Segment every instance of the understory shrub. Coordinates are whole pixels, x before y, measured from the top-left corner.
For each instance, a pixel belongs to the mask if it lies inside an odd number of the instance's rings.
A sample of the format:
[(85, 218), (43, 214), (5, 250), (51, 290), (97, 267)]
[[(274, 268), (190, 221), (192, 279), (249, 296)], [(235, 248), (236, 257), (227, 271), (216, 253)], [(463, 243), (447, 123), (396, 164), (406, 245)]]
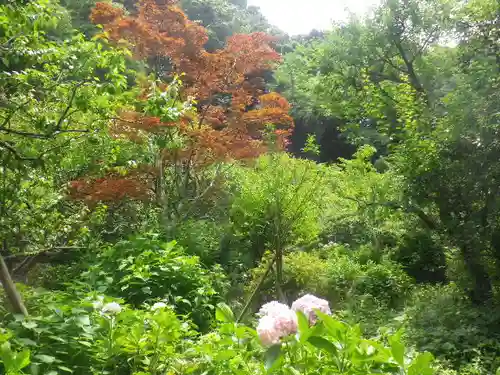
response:
[(478, 365), (485, 371), (481, 373), (494, 373), (500, 364), (500, 315), (498, 306), (474, 306), (463, 292), (454, 283), (444, 286), (435, 286), (416, 289), (404, 312), (404, 322), (407, 340), (421, 350), (428, 350), (456, 369), (465, 374), (473, 374), (471, 368)]
[(175, 239), (179, 245), (183, 247), (188, 255), (193, 255), (198, 256), (203, 264), (209, 266), (217, 263), (221, 263), (221, 240), (223, 237), (226, 229), (224, 225), (210, 220), (186, 220), (177, 226), (175, 234)]
[(113, 299), (93, 293), (71, 292), (53, 292), (24, 288), (23, 293), (28, 310), (33, 314), (25, 318), (12, 315), (5, 310), (4, 300), (0, 297), (0, 314), (3, 321), (0, 330), (0, 371), (3, 363), (4, 373), (15, 375), (25, 373), (36, 374), (132, 374), (141, 372), (155, 374), (162, 373), (173, 364), (184, 346), (194, 334), (192, 327), (188, 322), (182, 322), (170, 307), (162, 305), (143, 310), (135, 310)]
[(183, 249), (174, 241), (165, 243), (153, 235), (136, 236), (105, 249), (97, 255), (95, 263), (89, 271), (84, 274), (84, 281), (91, 285), (100, 292), (123, 299), (128, 303), (136, 307), (140, 307), (145, 303), (153, 303), (159, 301), (163, 301), (174, 306), (177, 313), (189, 317), (202, 330), (208, 329), (211, 323), (216, 303), (220, 301), (227, 288), (226, 278), (219, 265), (209, 269), (202, 266), (198, 257), (186, 255)]
[[(339, 253), (330, 254), (323, 252), (305, 252), (297, 251), (288, 253), (284, 258), (283, 278), (285, 295), (290, 299), (294, 299), (308, 291), (315, 294), (323, 296), (328, 299), (334, 310), (342, 310), (354, 301), (359, 302), (360, 299), (371, 299), (378, 307), (395, 308), (401, 305), (411, 288), (411, 280), (397, 263), (386, 261), (378, 264), (370, 261), (365, 264), (361, 264), (354, 255)], [(262, 302), (272, 299), (275, 294), (274, 281), (273, 276), (268, 276), (261, 288), (260, 297)], [(266, 269), (268, 262), (262, 261), (260, 266), (252, 271), (252, 280), (246, 291), (250, 291), (254, 289)]]
[(402, 264), (405, 271), (418, 282), (423, 283), (442, 283), (446, 281), (446, 257), (444, 248), (432, 235), (426, 232), (419, 232), (415, 234), (411, 233), (405, 236), (399, 245), (394, 256), (394, 260)]
[(216, 311), (217, 325), (212, 332), (201, 336), (196, 335), (188, 321), (183, 321), (165, 304), (158, 303), (147, 309), (138, 310), (107, 297), (75, 291), (71, 293), (38, 291), (26, 288), (23, 292), (32, 315), (28, 317), (13, 316), (0, 307), (3, 325), (0, 329), (0, 371), (9, 375), (36, 374), (74, 374), (157, 375), (206, 374), (229, 375), (255, 375), (274, 374), (279, 375), (347, 373), (357, 375), (372, 373), (420, 375), (433, 375), (430, 353), (413, 353), (406, 350), (399, 333), (387, 336), (381, 341), (363, 339), (358, 326), (350, 326), (331, 316), (316, 312), (317, 319), (311, 321), (300, 311), (290, 317), (297, 322), (294, 329), (298, 334), (281, 338), (279, 344), (263, 346), (255, 329), (235, 322), (234, 315), (227, 305), (219, 304)]

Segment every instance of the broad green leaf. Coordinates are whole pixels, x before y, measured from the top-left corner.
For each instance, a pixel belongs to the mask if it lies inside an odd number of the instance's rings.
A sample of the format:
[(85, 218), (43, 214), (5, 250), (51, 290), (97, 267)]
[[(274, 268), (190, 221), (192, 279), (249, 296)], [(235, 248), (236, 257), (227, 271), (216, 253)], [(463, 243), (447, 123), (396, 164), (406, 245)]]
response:
[(286, 370), (287, 370), (293, 375), (301, 375), (301, 372), (300, 372), (296, 369), (290, 365), (289, 364), (286, 368)]
[(23, 321), (22, 324), (25, 328), (29, 329), (33, 329), (37, 327), (37, 323), (33, 321)]
[(265, 354), (265, 366), (266, 370), (270, 371), (280, 358), (282, 354), (281, 345), (282, 344), (277, 344), (268, 348)]
[(403, 369), (404, 367), (404, 363), (405, 347), (403, 342), (402, 341), (402, 332), (400, 329), (397, 333), (389, 337), (389, 343), (391, 348), (391, 352), (394, 359)]
[(22, 338), (18, 339), (23, 345), (30, 346), (37, 346), (38, 344), (34, 341), (28, 338)]
[(216, 309), (216, 319), (221, 322), (225, 322), (227, 323), (234, 322), (234, 315), (230, 308), (227, 304), (223, 303), (218, 303)]
[[(433, 375), (434, 371), (431, 364), (434, 359), (433, 355), (428, 352), (420, 353), (412, 362), (408, 370), (408, 375)], [(498, 369), (497, 372), (498, 374)]]
[(223, 351), (218, 351), (216, 357), (214, 358), (218, 361), (226, 361), (237, 356), (238, 353), (236, 351), (232, 350), (221, 350)]
[(345, 334), (348, 330), (348, 326), (344, 323), (335, 319), (328, 315), (317, 311), (316, 313), (323, 323), (329, 334), (339, 341), (343, 341)]
[(312, 332), (312, 330), (309, 326), (309, 322), (307, 318), (303, 312), (301, 311), (297, 311), (297, 315), (299, 332), (299, 341), (303, 343), (304, 342), (309, 338)]
[(38, 354), (33, 357), (39, 360), (44, 363), (50, 364), (54, 362), (56, 359), (55, 357), (47, 355), (42, 354)]
[(15, 365), (19, 372), (20, 369), (21, 370), (30, 364), (30, 351), (27, 349), (16, 354)]
[(308, 340), (312, 345), (319, 349), (325, 350), (327, 352), (333, 355), (337, 355), (337, 349), (333, 343), (322, 337), (318, 336), (310, 336)]

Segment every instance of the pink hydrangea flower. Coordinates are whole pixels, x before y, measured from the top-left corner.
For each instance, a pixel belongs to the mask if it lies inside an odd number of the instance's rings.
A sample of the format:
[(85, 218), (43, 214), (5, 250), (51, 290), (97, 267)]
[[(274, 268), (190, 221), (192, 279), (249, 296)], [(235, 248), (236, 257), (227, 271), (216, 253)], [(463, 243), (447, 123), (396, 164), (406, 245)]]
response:
[(258, 335), (264, 345), (270, 345), (279, 343), (280, 339), (291, 334), (296, 333), (297, 329), (297, 319), (296, 315), (288, 306), (275, 301), (273, 301), (262, 306), (259, 312), (260, 318), (257, 330)]
[(276, 329), (274, 318), (267, 316), (263, 316), (259, 321), (257, 328), (257, 333), (263, 345), (269, 346), (278, 343), (280, 339), (280, 332)]
[(292, 310), (296, 312), (300, 311), (305, 314), (308, 319), (310, 324), (313, 325), (317, 322), (317, 318), (315, 311), (315, 309), (325, 314), (331, 315), (331, 312), (328, 301), (319, 298), (313, 295), (307, 294), (293, 302), (292, 306)]
[(258, 314), (260, 317), (267, 316), (277, 316), (283, 313), (283, 311), (289, 310), (289, 307), (286, 305), (276, 301), (271, 301), (271, 302), (264, 304), (260, 309)]

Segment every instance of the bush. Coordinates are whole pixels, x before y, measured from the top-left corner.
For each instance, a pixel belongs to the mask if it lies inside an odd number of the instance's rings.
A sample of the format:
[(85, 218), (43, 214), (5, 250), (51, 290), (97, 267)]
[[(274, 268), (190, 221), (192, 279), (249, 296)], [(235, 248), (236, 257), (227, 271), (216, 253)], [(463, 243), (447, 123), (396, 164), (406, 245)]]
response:
[(248, 263), (249, 268), (256, 266), (267, 249), (275, 250), (277, 246), (282, 248), (300, 243), (306, 243), (316, 239), (320, 231), (320, 218), (322, 214), (320, 207), (324, 202), (320, 199), (326, 195), (326, 169), (322, 166), (310, 161), (293, 158), (286, 154), (265, 154), (257, 159), (253, 168), (235, 168), (232, 183), (237, 186), (229, 215), (231, 224), (232, 240), (238, 250)]
[[(24, 367), (30, 364), (30, 374), (62, 374), (69, 373), (85, 375), (94, 373), (105, 374), (129, 374), (145, 371), (151, 374), (163, 372), (177, 357), (176, 353), (182, 352), (181, 347), (194, 333), (189, 325), (179, 320), (173, 310), (167, 307), (151, 310), (134, 310), (125, 305), (118, 305), (116, 300), (94, 294), (86, 294), (76, 291), (70, 293), (42, 291), (24, 288), (23, 293), (28, 310), (34, 314), (26, 318), (14, 317), (1, 307), (3, 332), (0, 328), (0, 352), (12, 359), (16, 353), (24, 353)], [(115, 310), (107, 309), (106, 303), (114, 302)], [(12, 366), (8, 359), (2, 358), (4, 367)], [(11, 374), (22, 374), (18, 371)], [(3, 368), (8, 373), (9, 368)]]
[(175, 238), (179, 245), (183, 247), (188, 255), (193, 255), (198, 256), (203, 264), (209, 266), (217, 263), (221, 263), (221, 239), (223, 238), (225, 231), (225, 226), (210, 220), (186, 220), (178, 225), (176, 229)]
[[(405, 325), (408, 341), (415, 345), (419, 350), (428, 350), (435, 354), (461, 373), (471, 373), (474, 362), (476, 368), (480, 367), (486, 369), (485, 373), (494, 373), (500, 364), (500, 334), (500, 315), (496, 306), (481, 307), (474, 306), (459, 288), (451, 284), (446, 286), (439, 286), (420, 288), (415, 291), (405, 310)], [(469, 369), (465, 372), (465, 366)]]
[(406, 235), (396, 251), (394, 260), (402, 264), (406, 272), (418, 282), (423, 283), (427, 282), (432, 283), (441, 283), (446, 281), (446, 258), (444, 249), (436, 240), (432, 238), (430, 234), (425, 232), (418, 232), (420, 233)]
[(198, 257), (185, 255), (184, 250), (174, 242), (164, 243), (152, 235), (140, 237), (135, 237), (125, 241), (121, 241), (98, 254), (95, 264), (90, 271), (84, 274), (84, 280), (101, 292), (124, 299), (128, 303), (138, 308), (145, 303), (152, 303), (161, 300), (173, 305), (179, 314), (188, 316), (198, 325), (201, 330), (206, 330), (210, 325), (214, 311), (214, 307), (226, 290), (226, 279), (219, 266), (207, 269), (201, 265)]
[(41, 263), (34, 266), (27, 275), (26, 280), (26, 284), (36, 287), (41, 287), (53, 290), (66, 290), (67, 284), (77, 279), (83, 271), (83, 268), (80, 263), (72, 264), (45, 264)]
[[(321, 296), (328, 296), (329, 288), (327, 273), (328, 264), (315, 253), (311, 253), (296, 251), (285, 255), (283, 267), (283, 283), (282, 288), (284, 293), (288, 300), (293, 300), (303, 294), (310, 293)], [(275, 280), (271, 273), (263, 283), (257, 296), (254, 301), (254, 305), (258, 305), (271, 300), (277, 295), (275, 287)], [(260, 266), (252, 270), (251, 275), (251, 280), (246, 289), (248, 294), (254, 290), (265, 271), (270, 260), (270, 256), (266, 256), (262, 261)]]
[(4, 328), (0, 328), (0, 371), (9, 374), (57, 374), (72, 373), (78, 375), (90, 374), (153, 375), (167, 374), (276, 375), (307, 373), (322, 375), (340, 373), (359, 375), (370, 373), (399, 374), (433, 374), (430, 364), (432, 357), (429, 353), (408, 355), (399, 333), (386, 337), (388, 345), (381, 341), (363, 339), (358, 326), (350, 326), (331, 316), (319, 315), (319, 322), (310, 327), (307, 318), (299, 313), (297, 335), (292, 333), (282, 339), (283, 345), (262, 346), (256, 331), (250, 327), (235, 322), (233, 313), (227, 306), (220, 304), (217, 309), (218, 325), (213, 332), (197, 337), (188, 323), (180, 321), (173, 311), (166, 306), (157, 305), (147, 310), (136, 310), (105, 297), (75, 291), (71, 293), (53, 292), (40, 292), (29, 289), (23, 291), (30, 311), (38, 311), (37, 315), (25, 318), (12, 316), (0, 308)]
[[(353, 254), (338, 252), (334, 249), (327, 249), (322, 252), (337, 252), (326, 259), (318, 252), (304, 252), (298, 251), (287, 254), (284, 259), (283, 278), (284, 283), (283, 289), (288, 299), (294, 299), (305, 293), (312, 293), (328, 299), (334, 310), (342, 310), (351, 305), (354, 300), (358, 304), (362, 298), (371, 300), (370, 306), (377, 305), (381, 308), (394, 308), (399, 307), (409, 293), (412, 285), (411, 280), (398, 264), (388, 261), (378, 264), (370, 261), (362, 265)], [(262, 286), (258, 303), (270, 300), (275, 295), (274, 280), (273, 276), (269, 276)], [(252, 280), (246, 291), (251, 292), (259, 281), (267, 266), (268, 262), (263, 261), (260, 266), (252, 271)]]
[(335, 249), (330, 249), (331, 254), (328, 263), (327, 273), (329, 293), (330, 298), (342, 305), (350, 300), (368, 296), (374, 299), (381, 305), (391, 308), (395, 308), (401, 305), (411, 288), (412, 282), (398, 264), (388, 261), (384, 261), (377, 263), (368, 260), (362, 263), (359, 261), (356, 253), (351, 253), (339, 252)]

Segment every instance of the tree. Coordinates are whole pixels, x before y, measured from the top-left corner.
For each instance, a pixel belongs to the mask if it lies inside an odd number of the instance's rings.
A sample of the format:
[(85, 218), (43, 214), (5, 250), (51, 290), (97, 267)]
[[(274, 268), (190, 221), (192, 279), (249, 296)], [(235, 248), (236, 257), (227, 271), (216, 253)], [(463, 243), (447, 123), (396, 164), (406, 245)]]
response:
[[(372, 14), (364, 18), (352, 18), (346, 25), (335, 25), (332, 31), (319, 38), (306, 40), (291, 53), (287, 54), (277, 74), (279, 86), (295, 107), (294, 117), (312, 124), (308, 132), (313, 131), (321, 141), (323, 134), (330, 135), (326, 127), (333, 127), (341, 130), (351, 143), (358, 145), (368, 143), (374, 145), (380, 154), (388, 154), (388, 147), (400, 142), (405, 133), (398, 119), (396, 92), (405, 89), (398, 86), (410, 85), (415, 95), (429, 106), (434, 106), (439, 99), (438, 94), (442, 87), (436, 87), (436, 83), (442, 82), (440, 78), (442, 71), (435, 69), (433, 75), (424, 57), (451, 29), (451, 11), (453, 3), (446, 1), (392, 1), (386, 1)], [(331, 137), (325, 138), (325, 142), (332, 142)], [(452, 62), (449, 56), (444, 61)]]
[(206, 50), (210, 52), (224, 48), (226, 41), (231, 35), (239, 33), (264, 32), (278, 36), (282, 34), (281, 32), (268, 23), (259, 10), (250, 7), (247, 9), (246, 2), (239, 0), (232, 1), (224, 0), (183, 0), (179, 3), (189, 19), (195, 21), (199, 21), (201, 25), (207, 29), (209, 38), (208, 42), (205, 45)]
[(278, 152), (272, 152), (260, 157), (254, 167), (237, 170), (233, 179), (239, 187), (231, 207), (230, 216), (234, 233), (234, 251), (238, 252), (237, 262), (247, 262), (248, 267), (255, 266), (265, 259), (266, 252), (270, 251), (272, 256), (260, 281), (254, 290), (241, 314), (243, 316), (270, 271), (274, 269), (275, 280), (274, 284), (279, 300), (287, 303), (287, 297), (282, 290), (283, 278), (283, 255), (295, 245), (315, 240), (319, 233), (321, 212), (320, 207), (325, 198), (327, 185), (326, 181), (326, 167), (307, 160), (295, 159), (286, 154)]
[[(130, 45), (137, 59), (145, 59), (154, 64), (157, 75), (165, 80), (173, 80), (172, 84), (167, 85), (162, 82), (145, 85), (142, 100), (136, 108), (124, 112), (115, 122), (115, 129), (131, 128), (153, 136), (156, 151), (154, 168), (156, 200), (163, 206), (175, 200), (162, 196), (166, 189), (164, 176), (167, 171), (176, 174), (171, 180), (177, 182), (178, 195), (191, 201), (204, 194), (206, 188), (202, 188), (196, 173), (203, 167), (222, 161), (237, 160), (252, 158), (266, 150), (262, 137), (263, 126), (271, 122), (277, 126), (277, 133), (281, 139), (286, 138), (293, 123), (288, 113), (289, 103), (277, 93), (267, 93), (260, 73), (273, 67), (281, 58), (270, 46), (271, 38), (263, 33), (255, 33), (247, 35), (234, 35), (228, 39), (226, 48), (209, 53), (203, 48), (208, 38), (206, 29), (188, 19), (172, 0), (159, 4), (151, 0), (142, 0), (136, 16), (126, 16), (122, 10), (105, 3), (98, 3), (92, 13), (92, 21), (103, 24), (106, 37), (117, 43), (126, 40)], [(177, 207), (170, 210), (179, 219), (179, 201)], [(178, 74), (182, 79), (182, 89), (174, 75)], [(189, 110), (192, 106), (196, 109), (197, 114)], [(173, 145), (179, 139), (181, 144)], [(99, 187), (94, 183), (93, 190)]]
[[(65, 246), (72, 234), (67, 224), (76, 218), (52, 210), (54, 206), (62, 204), (63, 196), (60, 192), (62, 183), (58, 178), (60, 166), (76, 155), (69, 152), (89, 145), (88, 141), (106, 128), (107, 118), (112, 117), (116, 103), (120, 101), (120, 93), (128, 87), (125, 72), (124, 50), (106, 48), (97, 41), (87, 41), (82, 34), (74, 34), (66, 28), (67, 14), (58, 4), (50, 1), (9, 4), (0, 5), (0, 18), (10, 20), (0, 26), (0, 151), (1, 168), (0, 191), (0, 235), (3, 239), (3, 255), (24, 252), (35, 254), (48, 246)], [(2, 282), (6, 288), (10, 285), (9, 277), (4, 275)]]
[(430, 206), (435, 213), (435, 222), (439, 224), (439, 229), (453, 245), (459, 248), (470, 279), (470, 294), (474, 302), (482, 304), (492, 298), (494, 273), (488, 265), (494, 263), (498, 268), (498, 235), (499, 231), (498, 212), (498, 181), (500, 174), (497, 161), (500, 154), (498, 139), (499, 126), (498, 111), (500, 107), (499, 84), (500, 75), (498, 70), (497, 57), (490, 52), (497, 48), (497, 41), (490, 37), (493, 29), (485, 26), (483, 38), (478, 38), (474, 24), (489, 25), (498, 20), (498, 9), (495, 1), (477, 1), (469, 3), (463, 10), (462, 19), (468, 20), (472, 29), (462, 34), (456, 59), (463, 62), (453, 78), (457, 89), (449, 91), (442, 101), (444, 115), (437, 117), (435, 130), (431, 133), (414, 132), (396, 155), (401, 172), (407, 179), (407, 194), (420, 204)]

